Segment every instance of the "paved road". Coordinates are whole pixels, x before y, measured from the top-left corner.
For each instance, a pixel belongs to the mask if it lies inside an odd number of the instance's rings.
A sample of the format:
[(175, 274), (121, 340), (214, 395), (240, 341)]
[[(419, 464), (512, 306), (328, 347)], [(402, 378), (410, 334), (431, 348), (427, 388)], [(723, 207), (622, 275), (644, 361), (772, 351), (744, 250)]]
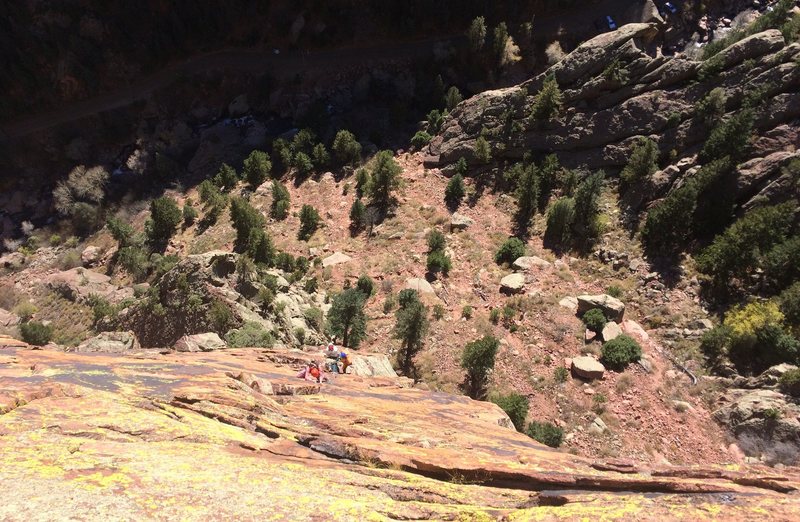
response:
[[(137, 101), (147, 99), (153, 92), (166, 87), (177, 79), (212, 70), (232, 70), (244, 72), (268, 72), (277, 78), (290, 78), (299, 73), (312, 71), (316, 74), (356, 66), (401, 59), (418, 58), (430, 54), (437, 43), (454, 42), (464, 37), (451, 36), (401, 43), (393, 42), (366, 47), (351, 47), (329, 50), (275, 54), (270, 50), (229, 49), (198, 55), (167, 66), (155, 73), (123, 88), (87, 99), (69, 103), (42, 113), (22, 117), (0, 124), (0, 142), (23, 136), (95, 114), (129, 105)], [(537, 17), (534, 21), (533, 33), (537, 39), (548, 42), (559, 35), (567, 24), (573, 36), (580, 35), (588, 37), (596, 33), (593, 23), (605, 15), (625, 12), (633, 4), (644, 4), (646, 0), (604, 0), (584, 6), (567, 15)]]

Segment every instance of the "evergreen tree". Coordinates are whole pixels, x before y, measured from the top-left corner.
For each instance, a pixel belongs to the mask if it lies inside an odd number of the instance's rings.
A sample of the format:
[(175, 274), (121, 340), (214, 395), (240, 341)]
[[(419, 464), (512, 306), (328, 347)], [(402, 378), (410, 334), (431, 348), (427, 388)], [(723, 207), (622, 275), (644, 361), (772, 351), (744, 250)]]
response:
[(272, 164), (269, 155), (265, 152), (254, 149), (244, 161), (243, 174), (249, 185), (254, 190), (263, 183), (269, 176), (272, 169)]
[(298, 234), (299, 239), (306, 241), (312, 236), (319, 226), (320, 216), (316, 209), (310, 205), (303, 205), (299, 214), (300, 220), (300, 228)]
[(273, 218), (279, 220), (284, 220), (288, 215), (290, 204), (290, 195), (288, 190), (279, 180), (273, 180), (272, 185), (272, 200), (270, 213)]
[(237, 197), (232, 197), (230, 201), (230, 215), (232, 224), (236, 232), (236, 243), (239, 248), (246, 249), (253, 230), (264, 229), (265, 221), (262, 215), (244, 199)]
[(364, 312), (365, 296), (358, 288), (350, 288), (342, 291), (333, 298), (331, 308), (328, 314), (328, 326), (331, 333), (341, 338), (344, 346), (356, 348), (366, 335), (366, 316)]
[(416, 370), (413, 363), (413, 358), (421, 349), (429, 326), (428, 317), (428, 309), (420, 301), (417, 292), (411, 290), (414, 294), (406, 292), (400, 300), (400, 307), (396, 313), (396, 323), (393, 335), (402, 342), (398, 354), (398, 362), (403, 372), (407, 375), (416, 375)]
[(360, 199), (356, 199), (351, 207), (349, 216), (350, 218), (350, 227), (352, 232), (356, 233), (362, 229), (365, 224), (366, 212), (366, 208)]
[(464, 196), (465, 192), (462, 174), (458, 173), (451, 178), (446, 187), (444, 199), (448, 207), (455, 210), (459, 205)]
[(479, 52), (484, 48), (487, 31), (484, 17), (478, 15), (472, 22), (468, 30), (467, 35), (471, 51), (475, 53)]
[(347, 130), (342, 129), (337, 132), (333, 142), (332, 149), (337, 160), (342, 164), (356, 165), (360, 162), (362, 147), (353, 134)]
[(163, 196), (152, 201), (150, 207), (151, 215), (146, 228), (149, 241), (155, 250), (163, 250), (170, 238), (175, 234), (182, 219), (182, 213), (174, 199)]
[(475, 399), (483, 399), (485, 396), (489, 372), (494, 368), (496, 355), (499, 345), (499, 341), (493, 336), (487, 335), (481, 339), (473, 341), (467, 344), (462, 354), (461, 365), (467, 372), (467, 388), (469, 396)]
[(554, 76), (550, 75), (545, 79), (541, 90), (535, 97), (531, 109), (531, 114), (534, 119), (544, 121), (550, 120), (558, 116), (563, 104), (563, 96), (560, 90), (557, 82)]
[(368, 186), (368, 191), (374, 205), (384, 213), (388, 210), (393, 201), (393, 193), (400, 185), (400, 174), (402, 170), (400, 166), (394, 159), (391, 151), (385, 150), (378, 153), (375, 157), (373, 170)]
[(517, 196), (517, 211), (515, 216), (517, 227), (520, 233), (525, 234), (536, 211), (538, 206), (539, 192), (539, 172), (534, 165), (530, 165), (523, 169), (520, 177), (517, 181), (516, 198)]
[(637, 181), (648, 177), (655, 173), (658, 168), (657, 161), (659, 152), (656, 143), (647, 138), (642, 138), (633, 149), (628, 162), (620, 174), (621, 179), (627, 184), (631, 184)]
[(239, 179), (238, 175), (235, 169), (226, 163), (223, 163), (213, 180), (214, 184), (224, 192), (227, 192), (234, 188)]

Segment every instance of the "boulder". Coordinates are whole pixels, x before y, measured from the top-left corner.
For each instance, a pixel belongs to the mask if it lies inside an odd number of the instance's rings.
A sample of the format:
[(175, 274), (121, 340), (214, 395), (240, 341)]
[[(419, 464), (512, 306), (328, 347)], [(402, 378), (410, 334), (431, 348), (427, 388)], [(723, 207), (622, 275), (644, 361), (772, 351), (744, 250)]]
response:
[(335, 252), (335, 253), (323, 259), (322, 262), (323, 267), (327, 268), (327, 267), (349, 262), (352, 258), (340, 252)]
[(421, 294), (435, 294), (434, 290), (430, 283), (426, 280), (422, 278), (410, 278), (406, 280), (405, 288), (415, 290)]
[(15, 314), (4, 309), (0, 308), (0, 327), (6, 327), (6, 328), (14, 326), (20, 322), (20, 318)]
[(621, 321), (625, 310), (625, 305), (619, 300), (607, 294), (601, 294), (597, 295), (582, 295), (577, 297), (577, 313), (580, 315), (593, 308), (600, 308), (608, 319), (614, 321)]
[(571, 367), (572, 372), (577, 376), (587, 379), (602, 379), (606, 368), (597, 360), (588, 356), (572, 358)]
[(512, 273), (502, 278), (500, 282), (500, 292), (507, 294), (515, 294), (520, 292), (524, 289), (525, 283), (525, 275), (518, 273)]
[(604, 433), (608, 430), (608, 427), (600, 417), (596, 417), (587, 429), (587, 432), (597, 435), (600, 435)]
[(513, 262), (512, 267), (516, 270), (525, 271), (529, 270), (534, 267), (543, 268), (551, 267), (551, 263), (543, 259), (536, 256), (524, 256), (518, 258)]
[(249, 372), (242, 371), (240, 372), (226, 372), (226, 375), (244, 384), (250, 388), (264, 395), (273, 395), (274, 393), (272, 384), (266, 379), (261, 378)]
[(631, 320), (624, 320), (621, 324), (622, 330), (624, 333), (639, 340), (641, 342), (645, 342), (649, 340), (649, 334), (645, 331), (643, 327), (636, 322)]
[(606, 342), (616, 338), (623, 333), (622, 329), (620, 327), (617, 323), (613, 321), (609, 321), (604, 327), (601, 334), (604, 341)]
[(119, 353), (140, 350), (141, 347), (135, 335), (132, 331), (114, 331), (110, 332), (103, 332), (94, 337), (87, 340), (80, 344), (74, 351), (79, 352)]
[(215, 333), (211, 332), (201, 334), (185, 335), (176, 342), (174, 348), (180, 352), (204, 352), (222, 349), (227, 347), (226, 343)]
[(77, 302), (88, 302), (92, 295), (97, 295), (113, 303), (119, 302), (126, 298), (133, 297), (133, 289), (129, 287), (120, 287), (112, 283), (109, 276), (81, 267), (79, 267), (49, 275), (45, 280), (48, 287), (69, 300)]
[(597, 337), (597, 333), (592, 330), (589, 329), (585, 329), (584, 340), (586, 344), (590, 343), (596, 339)]
[(368, 377), (398, 377), (389, 359), (386, 355), (364, 355), (352, 356), (351, 354), (352, 364), (349, 369), (349, 373), (356, 375)]
[(450, 223), (450, 231), (459, 230), (464, 230), (474, 223), (473, 219), (457, 212), (452, 215)]
[(102, 252), (100, 248), (96, 246), (88, 246), (82, 251), (81, 256), (81, 261), (84, 267), (90, 267), (96, 265), (100, 261)]
[(578, 309), (578, 302), (576, 297), (568, 296), (563, 298), (559, 301), (559, 305), (564, 308), (566, 308), (574, 312)]

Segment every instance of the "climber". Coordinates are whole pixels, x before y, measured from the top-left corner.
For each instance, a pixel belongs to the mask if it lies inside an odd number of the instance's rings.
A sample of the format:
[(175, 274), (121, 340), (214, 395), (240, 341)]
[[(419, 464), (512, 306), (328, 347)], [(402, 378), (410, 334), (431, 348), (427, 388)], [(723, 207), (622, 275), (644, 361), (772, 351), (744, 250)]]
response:
[(326, 359), (325, 365), (329, 371), (339, 373), (338, 362), (339, 356), (339, 352), (336, 348), (335, 341), (336, 343), (336, 339), (334, 336), (328, 344), (326, 348), (323, 348), (323, 353)]
[[(346, 374), (347, 372), (347, 368), (352, 365), (351, 361), (350, 361), (347, 353), (343, 351), (339, 353), (339, 360), (342, 364), (341, 368), (341, 372), (342, 374)], [(338, 365), (337, 363), (337, 367), (338, 369)]]
[(307, 364), (296, 376), (303, 379), (314, 382), (321, 383), (327, 379), (324, 374), (320, 369), (318, 363), (312, 361)]

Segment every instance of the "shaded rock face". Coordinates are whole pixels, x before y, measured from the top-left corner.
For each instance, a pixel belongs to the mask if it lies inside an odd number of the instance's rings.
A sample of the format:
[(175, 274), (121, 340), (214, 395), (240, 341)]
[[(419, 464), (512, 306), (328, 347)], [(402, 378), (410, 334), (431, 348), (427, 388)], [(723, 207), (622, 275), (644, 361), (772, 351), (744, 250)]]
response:
[(125, 332), (103, 332), (92, 338), (85, 341), (75, 348), (76, 352), (122, 353), (142, 349), (135, 335), (131, 330)]
[[(272, 271), (278, 280), (275, 303), (283, 303), (281, 312), (274, 308), (265, 310), (257, 300), (259, 291), (266, 285), (259, 281), (240, 282), (236, 269), (238, 254), (221, 251), (213, 251), (208, 253), (187, 256), (158, 280), (155, 296), (140, 300), (119, 313), (115, 326), (133, 330), (144, 347), (171, 347), (184, 335), (212, 332), (223, 337), (230, 329), (237, 328), (246, 322), (255, 322), (268, 332), (272, 332), (278, 340), (288, 345), (299, 344), (292, 333), (294, 328), (303, 328), (306, 333), (306, 341), (310, 343), (322, 342), (322, 336), (306, 323), (305, 312), (313, 306), (325, 310), (324, 293), (309, 294), (303, 290), (303, 280), (289, 285), (279, 271)], [(230, 320), (217, 331), (220, 326), (210, 319), (211, 306), (227, 308)]]
[[(662, 197), (686, 178), (697, 161), (696, 153), (708, 136), (713, 125), (693, 116), (697, 105), (712, 89), (719, 87), (725, 92), (729, 114), (739, 109), (747, 92), (764, 89), (766, 101), (756, 108), (755, 125), (757, 136), (742, 174), (743, 178), (757, 180), (755, 184), (738, 187), (736, 202), (743, 207), (777, 201), (789, 197), (778, 189), (783, 186), (796, 194), (798, 189), (786, 180), (769, 188), (781, 176), (772, 153), (795, 154), (799, 136), (796, 118), (800, 115), (800, 70), (794, 65), (800, 54), (800, 44), (785, 45), (780, 31), (770, 30), (751, 36), (718, 53), (721, 72), (703, 81), (697, 80), (704, 63), (681, 56), (667, 57), (657, 53), (652, 41), (659, 31), (657, 24), (629, 24), (614, 32), (602, 34), (584, 43), (548, 70), (514, 87), (484, 92), (462, 102), (450, 113), (439, 134), (428, 145), (425, 166), (442, 168), (448, 174), (458, 159), (464, 157), (476, 171), (484, 168), (474, 156), (476, 138), (483, 134), (490, 143), (493, 162), (519, 161), (526, 152), (536, 157), (555, 152), (565, 167), (618, 170), (627, 163), (633, 145), (642, 137), (653, 139), (664, 156), (674, 148), (678, 154), (675, 163), (656, 173), (651, 183), (628, 203), (635, 208)], [(554, 75), (563, 94), (564, 108), (556, 119), (544, 122), (529, 117), (534, 98), (549, 75)]]
[[(507, 427), (507, 415), (492, 403), (397, 386), (396, 378), (343, 375), (328, 384), (309, 383), (294, 376), (309, 354), (284, 350), (232, 350), (203, 353), (141, 353), (135, 357), (12, 349), (0, 351), (0, 495), (0, 519), (33, 520), (43, 513), (56, 520), (90, 516), (99, 520), (162, 518), (166, 520), (213, 519), (369, 520), (373, 519), (412, 520), (601, 518), (615, 512), (634, 519), (702, 519), (712, 511), (717, 519), (760, 519), (766, 509), (775, 519), (791, 519), (800, 507), (796, 492), (800, 479), (795, 471), (751, 468), (641, 466), (629, 461), (594, 462), (546, 447)], [(48, 379), (31, 379), (32, 367), (41, 369)], [(594, 421), (592, 430), (602, 431), (605, 423)]]
[(745, 390), (731, 389), (726, 392), (720, 400), (723, 404), (713, 415), (716, 420), (726, 426), (736, 437), (740, 448), (749, 456), (758, 458), (771, 463), (779, 462), (793, 464), (797, 462), (800, 443), (800, 407), (786, 400), (785, 396), (773, 390)]

